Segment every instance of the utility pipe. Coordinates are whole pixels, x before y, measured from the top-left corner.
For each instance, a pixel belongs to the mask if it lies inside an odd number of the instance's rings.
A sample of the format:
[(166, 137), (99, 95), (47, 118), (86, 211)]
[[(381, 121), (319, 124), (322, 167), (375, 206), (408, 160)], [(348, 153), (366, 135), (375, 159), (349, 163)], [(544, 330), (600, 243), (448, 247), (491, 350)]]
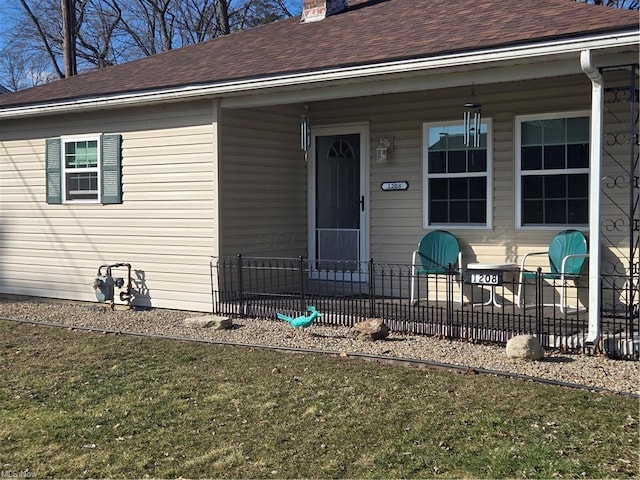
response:
[(600, 333), (601, 309), (601, 287), (600, 283), (601, 261), (600, 208), (601, 203), (602, 149), (604, 97), (604, 80), (599, 70), (593, 66), (591, 50), (582, 50), (580, 57), (581, 67), (583, 71), (592, 82), (592, 97), (590, 131), (590, 169), (589, 192), (589, 295), (588, 334), (585, 342), (586, 346), (595, 346), (599, 338)]

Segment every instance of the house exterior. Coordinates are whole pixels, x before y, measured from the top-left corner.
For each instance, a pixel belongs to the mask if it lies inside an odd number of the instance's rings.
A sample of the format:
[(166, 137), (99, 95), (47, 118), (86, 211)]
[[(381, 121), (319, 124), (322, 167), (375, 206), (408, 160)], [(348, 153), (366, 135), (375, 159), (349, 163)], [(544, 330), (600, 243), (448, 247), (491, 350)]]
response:
[[(627, 96), (638, 87), (638, 13), (563, 0), (524, 0), (506, 8), (503, 1), (388, 0), (305, 1), (302, 16), (0, 97), (0, 293), (94, 301), (93, 281), (99, 266), (124, 262), (132, 265), (137, 305), (198, 311), (211, 311), (210, 257), (230, 255), (281, 257), (408, 263), (418, 241), (430, 229), (446, 229), (460, 239), (464, 262), (517, 262), (526, 252), (544, 250), (555, 233), (568, 228), (583, 230), (590, 241), (589, 282), (596, 285), (603, 270), (637, 276), (637, 184), (637, 146), (631, 138), (637, 133), (637, 97)], [(597, 287), (583, 303), (601, 302)], [(470, 112), (470, 127), (465, 129), (464, 111)]]

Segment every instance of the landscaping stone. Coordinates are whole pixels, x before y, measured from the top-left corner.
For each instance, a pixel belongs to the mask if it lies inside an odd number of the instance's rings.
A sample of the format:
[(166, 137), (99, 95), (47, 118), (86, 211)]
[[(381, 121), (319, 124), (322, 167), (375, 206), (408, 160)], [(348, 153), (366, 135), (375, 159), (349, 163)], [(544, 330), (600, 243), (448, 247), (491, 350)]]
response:
[(388, 327), (381, 318), (371, 318), (358, 323), (353, 326), (354, 334), (354, 338), (358, 339), (375, 341), (385, 339), (389, 334), (389, 329)]
[(540, 344), (539, 340), (533, 335), (519, 335), (514, 337), (513, 337), (507, 342), (506, 349), (506, 354), (508, 358), (515, 358), (531, 360), (539, 360), (543, 358), (545, 353), (543, 348)]
[(233, 326), (232, 319), (228, 317), (218, 316), (213, 316), (209, 315), (207, 316), (203, 316), (186, 318), (184, 321), (185, 326), (193, 328), (210, 328), (214, 330), (222, 330), (231, 328)]

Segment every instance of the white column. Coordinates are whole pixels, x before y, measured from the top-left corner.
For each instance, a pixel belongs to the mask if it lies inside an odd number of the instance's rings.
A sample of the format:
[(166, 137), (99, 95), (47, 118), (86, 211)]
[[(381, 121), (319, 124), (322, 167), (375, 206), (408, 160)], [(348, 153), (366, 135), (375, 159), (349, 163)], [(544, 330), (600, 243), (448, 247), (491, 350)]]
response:
[(600, 285), (601, 263), (600, 211), (601, 199), (602, 153), (604, 94), (603, 78), (598, 69), (593, 66), (590, 50), (583, 50), (580, 57), (582, 69), (592, 82), (592, 95), (590, 141), (590, 171), (589, 204), (589, 274), (588, 333), (586, 341), (586, 345), (595, 345), (599, 338), (601, 314), (601, 292)]

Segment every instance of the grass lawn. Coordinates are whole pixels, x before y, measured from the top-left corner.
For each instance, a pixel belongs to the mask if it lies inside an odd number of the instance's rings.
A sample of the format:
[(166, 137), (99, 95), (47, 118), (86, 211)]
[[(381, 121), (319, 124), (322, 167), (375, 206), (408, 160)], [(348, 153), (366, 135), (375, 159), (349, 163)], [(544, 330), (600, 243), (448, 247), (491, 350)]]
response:
[(455, 373), (438, 369), (411, 368), (329, 356), (293, 354), (165, 340), (123, 337), (0, 322), (0, 471), (2, 478), (97, 478), (185, 477), (190, 478), (555, 478), (639, 478), (638, 399), (499, 378)]

